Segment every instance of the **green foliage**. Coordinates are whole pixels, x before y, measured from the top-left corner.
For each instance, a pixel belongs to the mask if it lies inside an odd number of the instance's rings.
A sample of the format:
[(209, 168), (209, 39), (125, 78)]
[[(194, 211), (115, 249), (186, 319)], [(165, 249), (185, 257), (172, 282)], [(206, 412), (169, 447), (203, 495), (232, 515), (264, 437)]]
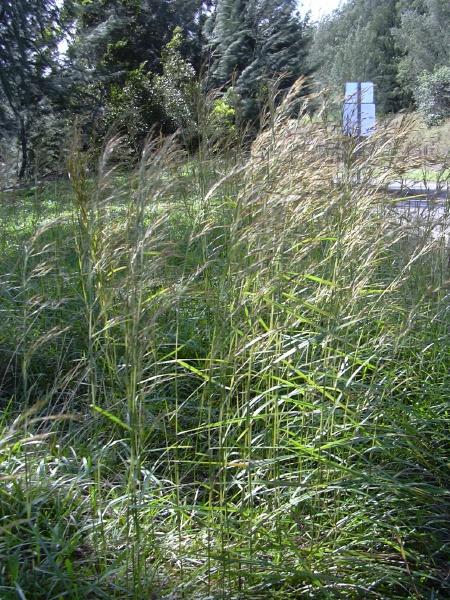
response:
[(392, 31), (398, 21), (397, 0), (382, 0), (375, 3), (370, 0), (350, 0), (339, 10), (319, 24), (309, 59), (311, 64), (318, 67), (317, 77), (321, 84), (339, 90), (340, 95), (346, 81), (373, 81), (376, 86), (376, 99), (379, 109), (383, 112), (395, 112), (404, 105), (406, 98), (398, 83), (398, 53)]
[(40, 118), (49, 100), (58, 101), (61, 94), (61, 88), (56, 75), (60, 69), (57, 57), (57, 44), (62, 31), (58, 28), (59, 10), (54, 0), (4, 0), (0, 7), (0, 97), (3, 107), (0, 111), (2, 134), (15, 133), (17, 140), (17, 147), (20, 157), (18, 168), (18, 175), (21, 179), (28, 173), (30, 160), (30, 129), (34, 121)]
[(415, 95), (416, 87), (424, 71), (430, 74), (440, 66), (450, 66), (450, 5), (447, 0), (422, 0), (421, 2), (411, 3), (405, 3), (401, 5), (401, 20), (398, 28), (394, 30), (396, 41), (402, 52), (399, 64), (399, 80), (406, 89)]
[[(210, 152), (203, 146), (195, 159), (183, 160), (177, 140), (168, 139), (146, 146), (137, 170), (117, 172), (123, 154), (117, 140), (107, 143), (97, 177), (89, 176), (86, 152), (74, 143), (69, 162), (70, 179), (2, 195), (0, 206), (1, 353), (0, 370), (0, 598), (136, 600), (156, 598), (324, 599), (329, 600), (448, 598), (449, 347), (448, 213), (431, 210), (418, 220), (373, 181), (394, 181), (418, 162), (403, 149), (410, 131), (391, 124), (357, 147), (319, 119), (291, 119), (284, 104), (248, 152)], [(213, 112), (227, 120), (233, 115), (226, 97), (215, 101)]]
[(282, 78), (284, 87), (288, 87), (302, 74), (307, 74), (306, 57), (310, 39), (310, 33), (307, 21), (302, 21), (298, 15), (296, 0), (268, 0), (264, 2), (236, 0), (219, 0), (215, 11), (207, 24), (206, 33), (212, 58), (210, 73), (212, 86), (232, 86), (238, 100), (238, 115), (245, 120), (257, 118), (260, 108), (265, 103), (264, 90), (270, 80)]
[(155, 123), (161, 123), (164, 113), (159, 105), (157, 91), (156, 93), (152, 74), (148, 72), (145, 62), (128, 73), (124, 84), (111, 83), (103, 122), (96, 135), (104, 134), (108, 129), (117, 130), (126, 137), (127, 145), (132, 151), (132, 156), (137, 156), (142, 149), (143, 143)]
[[(208, 130), (207, 138), (216, 138), (223, 133), (231, 132), (234, 110), (229, 106), (227, 115), (213, 112), (214, 99), (204, 92), (203, 87), (191, 63), (184, 58), (181, 51), (184, 42), (183, 31), (179, 28), (175, 28), (172, 38), (162, 50), (161, 59), (161, 75), (150, 72), (146, 63), (127, 73), (124, 83), (113, 82), (108, 85), (108, 95), (103, 116), (96, 124), (96, 135), (98, 139), (108, 131), (117, 131), (124, 135), (132, 157), (136, 158), (140, 154), (144, 141), (154, 126), (156, 131), (170, 132), (180, 130), (185, 146), (197, 145), (201, 136), (199, 131), (202, 127), (203, 134)], [(226, 105), (224, 100), (221, 106), (223, 110)]]
[(236, 109), (227, 102), (226, 98), (219, 98), (214, 102), (212, 112), (212, 126), (216, 128), (220, 131), (231, 133), (236, 131), (235, 123)]
[(436, 67), (450, 65), (450, 6), (447, 0), (423, 0), (411, 1), (382, 0), (376, 3), (369, 0), (349, 0), (341, 8), (319, 24), (309, 58), (311, 65), (318, 67), (318, 82), (342, 93), (343, 86), (346, 81), (373, 81), (376, 85), (377, 103), (382, 112), (396, 112), (402, 108), (409, 107), (416, 96), (416, 90), (419, 78), (424, 71), (431, 73)]
[(215, 98), (215, 94), (206, 93), (203, 83), (196, 74), (194, 69), (190, 62), (184, 59), (180, 51), (183, 43), (183, 37), (181, 29), (175, 28), (172, 39), (162, 51), (162, 74), (154, 77), (153, 82), (154, 88), (163, 116), (163, 121), (168, 129), (179, 130), (184, 143), (187, 147), (200, 144), (208, 146), (213, 140), (217, 141), (224, 136), (229, 143), (230, 136), (236, 132), (235, 124), (236, 110), (229, 102), (232, 96), (231, 92), (221, 98)]
[[(86, 138), (100, 146), (100, 141), (109, 129), (116, 127), (125, 135), (135, 158), (142, 148), (142, 143), (153, 127), (157, 130), (172, 131), (182, 123), (185, 127), (190, 118), (188, 106), (181, 99), (187, 95), (187, 80), (193, 77), (193, 70), (187, 56), (197, 65), (200, 60), (202, 39), (201, 32), (204, 7), (195, 0), (149, 0), (145, 2), (118, 0), (111, 2), (93, 0), (87, 3), (71, 2), (67, 9), (72, 20), (73, 33), (67, 56), (73, 72), (79, 75), (79, 80), (72, 91), (72, 112), (81, 115)], [(170, 44), (174, 29), (178, 32), (172, 48)], [(182, 106), (176, 106), (179, 99)]]
[(198, 18), (199, 8), (197, 0), (148, 0), (144, 3), (124, 0), (115, 0), (108, 2), (101, 0), (94, 0), (83, 6), (80, 17), (76, 22), (78, 34), (77, 49), (79, 60), (84, 61), (93, 68), (97, 77), (105, 77), (110, 81), (123, 82), (127, 72), (134, 70), (145, 62), (149, 71), (156, 73), (161, 69), (161, 57), (163, 49), (170, 40), (172, 33), (177, 26), (181, 29), (185, 39), (193, 40), (191, 44), (185, 44), (185, 53), (195, 54), (199, 52), (195, 45), (198, 38)]
[(190, 135), (194, 135), (196, 121), (195, 102), (200, 92), (197, 78), (193, 67), (182, 55), (180, 51), (183, 43), (183, 34), (180, 27), (174, 29), (172, 38), (162, 51), (161, 61), (163, 74), (154, 76), (154, 86), (166, 118), (172, 127), (179, 128), (186, 132), (190, 131)]
[(415, 94), (417, 105), (424, 118), (425, 121), (429, 126), (438, 125), (450, 117), (450, 67), (445, 67), (436, 68), (432, 73), (424, 72), (419, 78), (417, 88)]

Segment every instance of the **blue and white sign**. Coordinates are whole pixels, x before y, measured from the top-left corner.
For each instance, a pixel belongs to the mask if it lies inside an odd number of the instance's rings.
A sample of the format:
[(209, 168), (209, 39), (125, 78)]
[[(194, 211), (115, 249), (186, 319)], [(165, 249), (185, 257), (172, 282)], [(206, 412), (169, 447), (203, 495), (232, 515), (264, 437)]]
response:
[(343, 117), (343, 131), (345, 135), (357, 137), (368, 137), (375, 131), (376, 123), (376, 113), (374, 99), (374, 84), (371, 82), (351, 82), (346, 84)]

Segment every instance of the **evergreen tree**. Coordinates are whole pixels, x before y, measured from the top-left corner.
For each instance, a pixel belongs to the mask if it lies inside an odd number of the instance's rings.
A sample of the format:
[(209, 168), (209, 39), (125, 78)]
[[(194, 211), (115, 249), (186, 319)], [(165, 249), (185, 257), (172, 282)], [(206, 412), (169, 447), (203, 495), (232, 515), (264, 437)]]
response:
[(199, 69), (202, 61), (201, 55), (203, 41), (202, 26), (207, 11), (211, 9), (211, 1), (193, 0), (91, 0), (87, 3), (77, 0), (65, 0), (69, 4), (75, 31), (74, 40), (69, 49), (73, 72), (79, 73), (79, 84), (74, 87), (78, 106), (85, 115), (86, 133), (93, 143), (102, 138), (112, 124), (126, 123), (127, 136), (132, 140), (132, 146), (137, 149), (151, 127), (156, 123), (167, 129), (171, 130), (170, 119), (166, 119), (154, 85), (155, 77), (163, 72), (162, 55), (175, 30), (181, 32), (182, 43), (178, 51), (181, 56)]
[(450, 2), (446, 0), (417, 0), (413, 2), (402, 1), (399, 6), (400, 12), (400, 22), (394, 33), (399, 48), (404, 51), (399, 66), (399, 79), (403, 86), (411, 92), (415, 93), (419, 79), (425, 74), (430, 74), (441, 67), (450, 67)]
[(216, 86), (226, 86), (232, 84), (241, 102), (242, 116), (247, 119), (255, 118), (258, 113), (262, 93), (271, 79), (283, 76), (285, 85), (289, 85), (302, 74), (306, 74), (306, 56), (310, 39), (310, 31), (308, 22), (301, 19), (297, 10), (298, 6), (296, 0), (218, 0), (216, 10), (207, 25), (206, 32), (211, 53), (211, 83)]
[(93, 0), (86, 4), (72, 0), (71, 4), (76, 15), (77, 33), (73, 51), (80, 61), (84, 63), (94, 77), (111, 82), (125, 82), (128, 73), (145, 64), (148, 72), (159, 72), (161, 68), (161, 56), (163, 49), (170, 41), (175, 28), (180, 28), (183, 34), (184, 44), (183, 51), (187, 56), (200, 55), (199, 42), (199, 22), (200, 14), (203, 9), (203, 3), (199, 0)]
[(60, 33), (58, 25), (59, 11), (54, 0), (3, 0), (0, 9), (0, 98), (4, 104), (0, 114), (4, 136), (8, 131), (17, 134), (21, 157), (18, 173), (20, 179), (26, 174), (29, 160), (29, 131), (46, 99), (50, 97), (55, 99), (63, 92), (56, 76), (59, 67), (57, 46)]
[(306, 74), (306, 60), (309, 48), (311, 33), (308, 23), (301, 20), (296, 12), (297, 2), (274, 0), (266, 0), (262, 8), (262, 17), (261, 21), (263, 46), (262, 51), (263, 59), (266, 65), (268, 73), (282, 73), (290, 76), (289, 83), (293, 82), (300, 74)]
[(311, 63), (318, 67), (318, 79), (321, 84), (342, 90), (346, 81), (373, 81), (376, 86), (377, 104), (382, 112), (394, 112), (407, 104), (408, 99), (398, 82), (398, 67), (402, 52), (397, 46), (392, 32), (399, 22), (397, 0), (380, 0), (375, 3), (371, 0), (350, 0), (347, 4), (319, 24), (315, 37), (310, 58)]

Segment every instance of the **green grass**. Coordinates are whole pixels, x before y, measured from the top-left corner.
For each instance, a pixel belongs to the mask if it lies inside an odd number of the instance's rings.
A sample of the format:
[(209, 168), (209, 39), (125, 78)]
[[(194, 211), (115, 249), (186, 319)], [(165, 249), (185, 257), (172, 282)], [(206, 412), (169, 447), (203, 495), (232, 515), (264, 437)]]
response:
[(441, 171), (439, 170), (421, 169), (415, 169), (407, 172), (404, 176), (404, 180), (411, 180), (419, 182), (430, 182), (446, 184), (450, 178), (450, 173), (449, 169)]
[(409, 136), (409, 140), (412, 145), (420, 149), (424, 155), (438, 156), (448, 157), (450, 150), (450, 120), (447, 120), (440, 125), (431, 127), (427, 126), (420, 115), (417, 112), (413, 117), (415, 122), (413, 127)]
[(210, 155), (207, 163), (182, 157), (172, 141), (147, 151), (136, 174), (118, 175), (108, 169), (121, 153), (113, 141), (96, 177), (87, 178), (83, 154), (74, 153), (70, 165), (72, 188), (65, 182), (2, 197), (1, 288), (0, 597), (5, 599), (164, 598), (448, 598), (448, 491), (449, 295), (448, 250), (444, 233), (432, 239), (426, 227), (401, 221), (389, 212), (390, 203), (371, 183), (381, 170), (389, 181), (410, 168), (406, 157), (398, 155), (403, 132), (382, 131), (359, 152), (319, 122), (293, 132), (282, 106), (270, 133), (256, 141), (251, 154)]

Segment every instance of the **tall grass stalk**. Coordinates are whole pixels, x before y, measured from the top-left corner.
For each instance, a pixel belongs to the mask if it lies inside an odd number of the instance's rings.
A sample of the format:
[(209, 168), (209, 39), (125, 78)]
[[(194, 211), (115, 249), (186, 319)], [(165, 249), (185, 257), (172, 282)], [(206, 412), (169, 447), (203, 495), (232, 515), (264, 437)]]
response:
[[(386, 190), (386, 184), (415, 167), (417, 156), (406, 152), (409, 122), (387, 124), (371, 138), (356, 145), (319, 118), (311, 120), (301, 107), (299, 83), (277, 110), (270, 104), (265, 126), (249, 151), (232, 152), (204, 139), (201, 158), (187, 157), (175, 138), (148, 142), (136, 173), (120, 171), (121, 140), (109, 141), (94, 177), (81, 151), (73, 150), (70, 166), (72, 204), (61, 202), (59, 228), (41, 228), (24, 251), (2, 247), (9, 265), (1, 280), (9, 285), (1, 330), (6, 352), (23, 356), (19, 377), (11, 365), (3, 370), (0, 525), (0, 596), (7, 598), (446, 598), (448, 594), (448, 406), (449, 372), (448, 211), (428, 212), (428, 218), (413, 219)], [(30, 266), (30, 256), (41, 256), (49, 268)], [(36, 281), (40, 284), (39, 311), (33, 313)], [(12, 261), (27, 261), (18, 278)]]

